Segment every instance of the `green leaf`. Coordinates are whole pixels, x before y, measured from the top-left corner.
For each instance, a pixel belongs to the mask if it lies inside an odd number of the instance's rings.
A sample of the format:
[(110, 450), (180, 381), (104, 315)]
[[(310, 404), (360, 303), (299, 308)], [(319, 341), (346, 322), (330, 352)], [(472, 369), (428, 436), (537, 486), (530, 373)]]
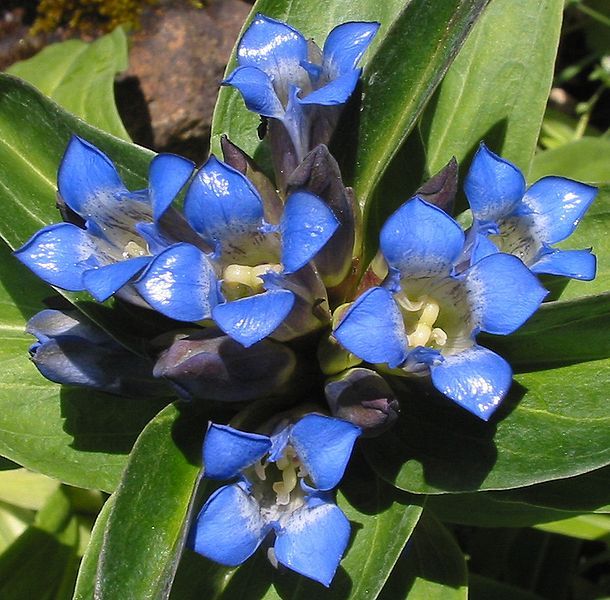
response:
[(136, 442), (122, 480), (115, 493), (113, 506), (108, 517), (95, 579), (96, 598), (100, 600), (122, 598), (164, 598), (169, 590), (178, 562), (186, 533), (191, 500), (201, 469), (199, 456), (206, 425), (205, 420), (187, 411), (181, 412), (175, 405), (170, 405), (149, 423)]
[(334, 599), (376, 597), (384, 584), (420, 517), (422, 500), (397, 492), (378, 479), (357, 455), (353, 456), (337, 497), (337, 502), (352, 523), (352, 541), (329, 589), (325, 590), (317, 583), (284, 569), (276, 571), (271, 567), (263, 551), (259, 551), (242, 566), (236, 569), (224, 568), (190, 551), (186, 552), (177, 574), (171, 598), (186, 600), (204, 597), (210, 600), (233, 600), (238, 597), (255, 597), (267, 600), (287, 598), (291, 600)]
[[(374, 3), (367, 0), (335, 0), (321, 11), (319, 5), (308, 0), (258, 0), (254, 5), (239, 37), (240, 38), (255, 14), (260, 13), (286, 22), (302, 31), (306, 38), (312, 38), (321, 45), (329, 32), (338, 24), (352, 20), (363, 21), (379, 21), (382, 25), (367, 54), (371, 56), (389, 30), (392, 23), (410, 0), (389, 0)], [(260, 141), (257, 135), (257, 128), (260, 122), (259, 116), (247, 110), (238, 91), (229, 87), (222, 87), (219, 92), (212, 123), (211, 142), (212, 152), (221, 155), (220, 138), (224, 133), (236, 144), (252, 157), (259, 152)], [(236, 67), (235, 48), (226, 70), (227, 75)], [(366, 57), (361, 63), (366, 64)]]
[(530, 371), (537, 368), (548, 368), (555, 365), (593, 360), (610, 357), (610, 337), (608, 333), (610, 325), (610, 292), (577, 300), (544, 303), (529, 321), (515, 333), (509, 336), (480, 335), (479, 342), (483, 345), (492, 349), (506, 358), (515, 369)]
[(81, 562), (76, 582), (73, 600), (93, 600), (95, 591), (95, 580), (99, 558), (104, 540), (104, 535), (110, 513), (114, 504), (115, 495), (109, 497), (99, 513), (92, 531), (90, 540), (85, 553)]
[(573, 512), (533, 506), (523, 502), (511, 501), (508, 492), (479, 492), (462, 494), (447, 494), (430, 496), (426, 504), (426, 509), (432, 512), (443, 522), (484, 528), (499, 527), (527, 527), (568, 518), (574, 515)]
[(34, 511), (18, 507), (4, 502), (0, 502), (0, 557), (4, 550), (9, 546), (23, 533), (28, 526), (32, 524), (35, 515)]
[(354, 187), (360, 206), (366, 206), (378, 182), (402, 143), (412, 129), (434, 90), (441, 80), (477, 18), (487, 4), (487, 0), (438, 0), (433, 3), (423, 0), (412, 0), (403, 10), (381, 44), (378, 51), (368, 65), (363, 78), (363, 99), (359, 122), (355, 161)]
[(474, 574), (469, 574), (469, 596), (470, 600), (543, 600), (542, 597), (529, 591), (504, 583), (498, 582), (493, 579)]
[(451, 533), (426, 510), (419, 521), (408, 547), (404, 550), (391, 575), (378, 598), (382, 600), (395, 600), (401, 598), (412, 600), (455, 600), (468, 598), (468, 575), (464, 556)]
[(34, 525), (28, 528), (0, 557), (0, 597), (7, 600), (19, 600), (23, 598), (33, 598), (47, 600), (67, 597), (63, 592), (68, 581), (72, 580), (77, 562), (78, 532), (78, 523), (72, 512), (72, 508), (68, 499), (63, 490), (58, 490), (38, 514)]
[(27, 319), (44, 307), (42, 300), (50, 295), (51, 289), (38, 279), (12, 257), (4, 244), (0, 243), (0, 360), (3, 382), (0, 388), (0, 454), (29, 468), (77, 486), (97, 488), (110, 491), (116, 487), (126, 462), (126, 458), (137, 436), (145, 425), (168, 401), (158, 399), (130, 399), (86, 390), (60, 386), (42, 377), (28, 357), (28, 349), (34, 340), (23, 332)]
[(610, 516), (604, 515), (582, 515), (558, 521), (537, 525), (536, 529), (550, 533), (554, 533), (579, 539), (592, 541), (597, 540), (610, 543)]
[(493, 150), (519, 166), (527, 175), (534, 153), (551, 85), (564, 5), (563, 0), (542, 0), (536, 3), (525, 0), (493, 0), (478, 23), (442, 83), (437, 94), (424, 114), (420, 130), (426, 153), (426, 170), (429, 175), (438, 172), (454, 155), (461, 165), (469, 158), (482, 139)]
[(55, 480), (38, 473), (34, 473), (24, 469), (15, 469), (13, 470), (0, 472), (0, 502), (3, 502), (27, 509), (39, 510), (47, 501), (50, 495), (58, 489), (60, 484)]
[(511, 501), (524, 502), (537, 507), (546, 507), (559, 510), (578, 512), (610, 512), (610, 467), (605, 467), (581, 475), (508, 491), (495, 493), (493, 495), (502, 501)]
[(473, 525), (483, 527), (521, 527), (562, 520), (573, 517), (575, 513), (592, 512), (610, 513), (610, 466), (577, 476), (505, 491), (464, 494), (448, 494), (429, 497), (425, 508), (432, 510), (444, 521), (466, 525)]
[(68, 111), (81, 118), (90, 124), (123, 139), (130, 140), (117, 111), (114, 99), (114, 76), (128, 68), (128, 54), (127, 39), (124, 30), (119, 27), (113, 31), (90, 44), (79, 40), (70, 40), (48, 46), (30, 59), (17, 62), (6, 71), (29, 82)]
[(555, 369), (517, 375), (509, 394), (489, 423), (482, 422), (445, 398), (421, 389), (403, 397), (401, 418), (392, 430), (376, 440), (367, 440), (366, 448), (367, 458), (382, 477), (404, 490), (416, 493), (437, 493), (508, 489), (581, 474), (610, 464), (610, 418), (605, 403), (601, 402), (610, 384), (610, 360), (606, 359)]
[(610, 152), (610, 139), (603, 137), (584, 137), (561, 146), (557, 148), (540, 152), (534, 158), (529, 180), (533, 182), (547, 175), (557, 175), (595, 184), (610, 181), (610, 165), (608, 159)]
[(0, 236), (14, 249), (22, 244), (41, 227), (61, 220), (55, 205), (57, 170), (71, 135), (77, 134), (93, 143), (113, 159), (130, 190), (145, 187), (149, 163), (153, 155), (150, 151), (118, 139), (91, 126), (63, 110), (27, 84), (10, 76), (0, 74), (0, 200), (4, 208), (0, 215)]

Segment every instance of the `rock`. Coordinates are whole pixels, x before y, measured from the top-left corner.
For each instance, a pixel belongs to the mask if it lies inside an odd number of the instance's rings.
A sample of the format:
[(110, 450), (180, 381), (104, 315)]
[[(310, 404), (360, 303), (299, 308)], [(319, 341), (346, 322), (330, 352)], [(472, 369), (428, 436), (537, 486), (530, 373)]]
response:
[(209, 0), (201, 10), (188, 2), (170, 2), (149, 9), (143, 14), (140, 27), (131, 37), (130, 66), (117, 85), (117, 100), (125, 125), (135, 141), (159, 151), (169, 151), (184, 155), (200, 163), (207, 155), (211, 119), (221, 79), (232, 48), (250, 9), (248, 4), (240, 0)]

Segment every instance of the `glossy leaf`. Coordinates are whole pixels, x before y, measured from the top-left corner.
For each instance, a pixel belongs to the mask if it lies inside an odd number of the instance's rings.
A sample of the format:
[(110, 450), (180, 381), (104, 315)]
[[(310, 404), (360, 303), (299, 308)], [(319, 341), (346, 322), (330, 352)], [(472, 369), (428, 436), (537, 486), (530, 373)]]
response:
[(177, 566), (186, 532), (191, 500), (200, 472), (200, 452), (206, 425), (205, 420), (189, 411), (182, 412), (171, 404), (149, 423), (136, 442), (122, 480), (115, 493), (114, 502), (106, 524), (95, 580), (96, 597), (100, 600), (131, 597), (138, 598), (164, 598), (169, 589)]
[(94, 598), (95, 590), (95, 578), (97, 570), (98, 561), (104, 541), (104, 534), (108, 519), (114, 503), (115, 495), (109, 497), (98, 515), (91, 533), (91, 537), (85, 553), (81, 562), (74, 591), (73, 600), (90, 600)]
[(480, 336), (480, 342), (505, 357), (516, 370), (530, 371), (536, 368), (548, 368), (552, 366), (593, 360), (610, 357), (610, 337), (608, 333), (610, 325), (610, 293), (575, 300), (548, 302), (543, 305), (526, 324), (510, 336)]
[(35, 86), (43, 93), (68, 111), (81, 118), (88, 123), (118, 137), (129, 140), (129, 136), (123, 125), (115, 105), (114, 96), (114, 76), (128, 68), (128, 54), (127, 39), (124, 30), (118, 27), (113, 32), (102, 37), (91, 43), (87, 43), (79, 40), (71, 40), (49, 45), (33, 57), (10, 66), (7, 72), (21, 78)]
[(28, 349), (34, 339), (24, 333), (26, 320), (44, 307), (43, 300), (52, 294), (51, 289), (35, 277), (11, 256), (4, 244), (0, 244), (0, 362), (2, 373), (2, 385), (0, 389), (0, 454), (29, 468), (77, 486), (97, 488), (110, 491), (116, 487), (126, 462), (126, 457), (139, 433), (145, 425), (168, 401), (123, 398), (76, 388), (62, 387), (43, 378), (28, 358)]
[(189, 551), (185, 555), (178, 571), (171, 598), (185, 600), (205, 597), (211, 600), (231, 600), (248, 590), (248, 596), (269, 600), (285, 599), (304, 600), (314, 597), (323, 600), (368, 597), (375, 598), (384, 584), (416, 524), (422, 511), (421, 500), (398, 492), (377, 479), (360, 459), (353, 457), (337, 497), (337, 502), (352, 523), (352, 540), (329, 589), (285, 569), (276, 572), (270, 565), (263, 551), (259, 551), (237, 570), (221, 567)]
[(449, 531), (426, 510), (422, 516), (408, 545), (403, 552), (391, 575), (378, 598), (382, 600), (393, 600), (401, 598), (412, 600), (466, 600), (469, 596), (467, 571), (465, 557)]
[[(363, 100), (358, 129), (358, 140), (355, 159), (354, 187), (360, 206), (366, 206), (379, 180), (402, 143), (412, 129), (430, 97), (451, 63), (475, 22), (487, 4), (487, 0), (443, 0), (432, 3), (425, 0), (412, 0), (404, 9), (384, 39), (373, 59), (369, 62), (363, 78)], [(435, 172), (449, 161), (451, 154)]]
[(523, 502), (498, 500), (510, 492), (480, 492), (465, 494), (447, 494), (431, 496), (427, 502), (426, 509), (432, 512), (443, 522), (448, 523), (486, 528), (495, 527), (527, 527), (568, 518), (576, 514), (572, 512), (534, 506)]
[(445, 77), (435, 97), (424, 115), (420, 129), (427, 156), (426, 171), (430, 174), (437, 172), (454, 155), (462, 166), (483, 140), (493, 150), (516, 164), (527, 174), (535, 149), (551, 85), (564, 4), (563, 0), (544, 0), (532, 3), (528, 0), (494, 0), (478, 23)]
[(601, 183), (610, 181), (610, 165), (608, 159), (610, 152), (610, 140), (603, 137), (586, 137), (571, 142), (554, 149), (539, 152), (534, 158), (529, 176), (529, 180), (533, 182), (546, 175), (558, 175), (589, 183)]
[[(338, 24), (351, 20), (380, 22), (382, 26), (366, 55), (372, 56), (389, 30), (393, 22), (410, 0), (390, 0), (374, 3), (367, 0), (335, 0), (321, 11), (319, 5), (306, 0), (293, 0), (288, 3), (283, 0), (257, 0), (239, 36), (244, 32), (254, 15), (260, 13), (287, 22), (292, 26), (302, 31), (306, 38), (312, 38), (321, 46), (329, 32)], [(260, 120), (258, 116), (245, 108), (242, 98), (238, 91), (229, 87), (220, 88), (212, 124), (211, 143), (212, 152), (221, 156), (220, 139), (223, 134), (227, 134), (230, 140), (251, 156), (261, 152), (260, 143), (256, 133)], [(224, 73), (228, 74), (236, 67), (235, 49)], [(368, 60), (365, 56), (361, 63), (365, 65)]]
[(0, 216), (0, 235), (13, 249), (21, 245), (36, 231), (41, 227), (61, 220), (56, 205), (56, 182), (57, 170), (71, 135), (77, 134), (93, 143), (112, 158), (130, 189), (138, 189), (145, 186), (149, 162), (154, 154), (150, 151), (118, 139), (87, 124), (65, 111), (24, 82), (10, 76), (0, 74), (0, 200), (4, 208)]
[(555, 533), (583, 540), (591, 540), (610, 541), (610, 516), (604, 515), (582, 515), (537, 526), (537, 529), (550, 533)]
[(517, 375), (508, 396), (489, 423), (483, 423), (451, 403), (448, 399), (419, 390), (402, 395), (402, 415), (396, 427), (379, 439), (367, 441), (365, 448), (368, 459), (380, 475), (404, 490), (419, 493), (438, 493), (517, 488), (561, 478), (575, 476), (610, 464), (610, 419), (603, 399), (610, 383), (610, 359), (604, 359), (560, 368)]

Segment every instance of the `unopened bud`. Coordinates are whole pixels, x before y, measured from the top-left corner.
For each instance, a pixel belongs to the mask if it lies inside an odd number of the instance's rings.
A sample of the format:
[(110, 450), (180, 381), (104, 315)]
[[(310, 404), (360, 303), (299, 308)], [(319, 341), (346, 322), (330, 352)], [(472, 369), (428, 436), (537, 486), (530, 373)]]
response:
[(276, 394), (283, 390), (295, 370), (296, 360), (294, 353), (287, 347), (269, 340), (264, 340), (246, 348), (228, 336), (215, 331), (200, 331), (181, 338), (177, 338), (158, 358), (153, 372), (156, 377), (162, 377), (171, 381), (183, 396), (190, 398), (197, 398), (227, 402), (243, 402)]
[(390, 428), (398, 418), (399, 404), (392, 390), (382, 376), (376, 372), (365, 368), (353, 368), (329, 380), (325, 387), (325, 394), (332, 415), (350, 422), (362, 428), (364, 437), (375, 437)]
[(420, 187), (417, 191), (415, 195), (440, 208), (452, 216), (458, 185), (458, 163), (454, 156), (442, 169)]

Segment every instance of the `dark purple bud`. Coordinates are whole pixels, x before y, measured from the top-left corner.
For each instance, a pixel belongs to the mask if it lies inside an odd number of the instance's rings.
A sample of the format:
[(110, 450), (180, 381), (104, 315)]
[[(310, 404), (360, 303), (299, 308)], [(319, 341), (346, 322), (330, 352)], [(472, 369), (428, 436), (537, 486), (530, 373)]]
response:
[(430, 203), (440, 208), (450, 215), (453, 214), (455, 198), (458, 186), (458, 162), (453, 156), (452, 159), (437, 173), (420, 187), (415, 194)]
[(253, 159), (237, 146), (230, 141), (224, 134), (221, 138), (221, 145), (224, 161), (244, 175), (255, 185), (263, 201), (265, 218), (268, 223), (275, 224), (279, 224), (283, 209), (283, 204), (274, 185), (258, 166)]
[(163, 383), (153, 377), (151, 361), (144, 357), (134, 354), (122, 346), (77, 310), (63, 311), (46, 309), (40, 312), (30, 319), (25, 330), (39, 340), (29, 348), (33, 362), (44, 377), (59, 384), (82, 386), (114, 394), (127, 396), (158, 397), (171, 396), (171, 389)]
[(332, 210), (340, 225), (334, 234), (324, 247), (316, 256), (314, 262), (326, 286), (330, 288), (340, 285), (347, 277), (351, 271), (355, 237), (355, 222), (354, 199), (352, 190), (343, 185), (339, 166), (325, 145), (319, 145), (307, 155), (303, 161), (291, 175), (288, 181), (289, 191), (304, 189), (320, 197)]
[(299, 164), (299, 156), (289, 135), (282, 122), (275, 119), (269, 119), (267, 134), (271, 150), (271, 155), (275, 174), (276, 184), (279, 190), (282, 195), (286, 191), (288, 179)]
[(382, 376), (376, 372), (365, 368), (354, 368), (346, 371), (342, 374), (329, 380), (325, 387), (325, 394), (332, 415), (348, 421), (361, 427), (363, 431), (363, 437), (375, 437), (390, 428), (398, 418), (399, 404), (392, 390)]
[(246, 348), (218, 330), (199, 330), (188, 335), (180, 334), (175, 336), (170, 346), (160, 354), (154, 368), (154, 376), (169, 379), (184, 397), (227, 402), (242, 402), (273, 395), (283, 391), (294, 372), (296, 365), (295, 354), (287, 347), (269, 340), (264, 340)]

